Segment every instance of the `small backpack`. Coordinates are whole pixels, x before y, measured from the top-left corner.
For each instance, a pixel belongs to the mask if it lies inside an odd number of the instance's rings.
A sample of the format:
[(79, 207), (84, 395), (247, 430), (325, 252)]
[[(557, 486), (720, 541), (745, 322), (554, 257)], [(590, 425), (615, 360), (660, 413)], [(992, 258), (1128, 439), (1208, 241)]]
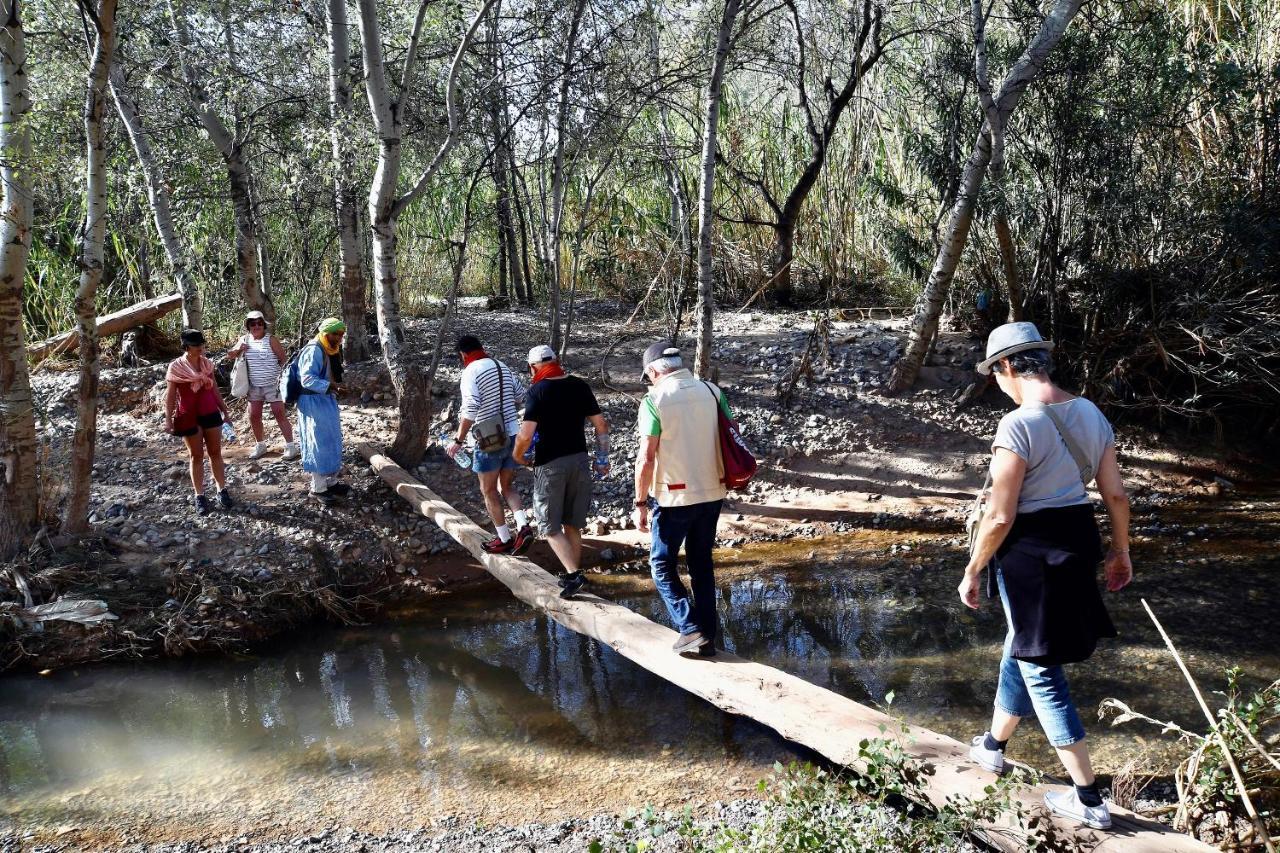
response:
[[(296, 350), (288, 361), (284, 371), (283, 398), (286, 405), (295, 405), (300, 397), (305, 391), (302, 385), (298, 363), (301, 354), (305, 346)], [(309, 343), (306, 346), (314, 345)]]

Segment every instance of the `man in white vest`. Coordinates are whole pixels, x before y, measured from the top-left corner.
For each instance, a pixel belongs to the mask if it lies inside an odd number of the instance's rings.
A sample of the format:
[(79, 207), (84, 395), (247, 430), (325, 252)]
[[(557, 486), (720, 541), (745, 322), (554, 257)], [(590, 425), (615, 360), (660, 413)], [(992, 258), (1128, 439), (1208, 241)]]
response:
[[(726, 490), (720, 449), (717, 406), (733, 417), (719, 388), (695, 377), (684, 366), (679, 349), (665, 340), (647, 347), (642, 364), (646, 380), (653, 385), (639, 409), (638, 428), (640, 440), (635, 477), (635, 518), (638, 530), (651, 532), (650, 564), (655, 584), (680, 635), (673, 649), (681, 655), (714, 656), (718, 629), (712, 556), (717, 524)], [(692, 591), (685, 587), (678, 574), (677, 558), (683, 544)]]

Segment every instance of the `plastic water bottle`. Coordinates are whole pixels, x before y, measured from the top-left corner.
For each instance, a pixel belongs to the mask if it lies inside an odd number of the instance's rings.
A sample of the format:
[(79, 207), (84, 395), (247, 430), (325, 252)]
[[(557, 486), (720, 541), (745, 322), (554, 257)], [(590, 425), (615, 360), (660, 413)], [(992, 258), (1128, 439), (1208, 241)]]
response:
[(224, 444), (231, 444), (237, 442), (237, 436), (235, 431), (230, 422), (224, 421), (221, 428), (222, 439)]
[[(466, 469), (470, 469), (472, 462), (472, 454), (464, 445), (459, 450), (452, 460), (461, 468)], [(455, 440), (448, 432), (440, 434), (439, 439), (442, 448), (446, 448)]]

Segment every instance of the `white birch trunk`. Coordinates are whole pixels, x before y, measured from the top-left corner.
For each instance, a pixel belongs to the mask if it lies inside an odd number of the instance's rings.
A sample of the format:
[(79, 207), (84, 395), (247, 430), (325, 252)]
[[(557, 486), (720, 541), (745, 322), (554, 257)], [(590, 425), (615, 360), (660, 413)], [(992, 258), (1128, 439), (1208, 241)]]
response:
[[(368, 206), (373, 245), (373, 269), (379, 332), (384, 360), (397, 396), (400, 416), (396, 438), (389, 453), (403, 464), (417, 465), (428, 445), (431, 398), (422, 370), (415, 369), (405, 348), (405, 337), (400, 312), (400, 292), (396, 253), (398, 216), (425, 190), (460, 137), (459, 122), (456, 105), (458, 82), (463, 56), (493, 1), (488, 0), (471, 22), (453, 57), (446, 86), (447, 134), (429, 165), (408, 192), (396, 196), (402, 162), (403, 102), (393, 97), (387, 79), (376, 0), (359, 0), (359, 17), (366, 92), (379, 144), (378, 162), (369, 195)], [(426, 9), (426, 2), (419, 6), (398, 89), (400, 99), (411, 91), (410, 85)]]
[(346, 0), (327, 0), (327, 19), (331, 125), (330, 132), (340, 274), (342, 315), (349, 331), (344, 338), (344, 356), (347, 363), (364, 361), (369, 355), (365, 326), (365, 285), (362, 272), (361, 243), (358, 232), (358, 206), (355, 187), (352, 181), (353, 159), (347, 139), (353, 131), (351, 95), (351, 55)]
[[(913, 385), (937, 330), (943, 305), (966, 244), (974, 213), (978, 193), (992, 157), (992, 140), (988, 124), (985, 122), (965, 167), (942, 245), (925, 288), (917, 299), (910, 337), (905, 351), (894, 367), (889, 384), (890, 391), (899, 392)], [(1029, 85), (1038, 77), (1048, 56), (1064, 35), (1068, 26), (1081, 7), (1083, 0), (1057, 0), (1032, 42), (1008, 73), (994, 102), (998, 124), (1003, 128)]]
[(725, 0), (707, 93), (700, 171), (698, 244), (698, 295), (696, 311), (696, 331), (697, 341), (694, 369), (699, 378), (710, 375), (714, 308), (714, 278), (712, 251), (714, 216), (714, 189), (719, 111), (724, 74), (730, 47), (730, 38), (740, 7), (740, 0)]
[(208, 94), (188, 60), (190, 39), (185, 19), (169, 0), (169, 11), (177, 36), (179, 61), (194, 112), (206, 134), (222, 156), (228, 172), (228, 180), (234, 215), (237, 271), (246, 306), (251, 309), (262, 311), (268, 322), (274, 325), (277, 314), (269, 294), (264, 291), (260, 277), (258, 239), (252, 193), (252, 175), (243, 153), (242, 142), (233, 135), (213, 110)]
[(145, 179), (154, 223), (168, 261), (171, 273), (183, 298), (183, 328), (203, 329), (202, 301), (199, 290), (188, 264), (187, 255), (177, 237), (173, 219), (169, 194), (156, 162), (148, 133), (143, 125), (136, 104), (129, 93), (120, 66), (114, 66), (110, 71), (109, 83), (118, 113), (126, 129)]
[(28, 169), (31, 155), (30, 134), (25, 122), (32, 105), (26, 68), (25, 36), (19, 14), (19, 0), (0, 0), (0, 143), (0, 180), (3, 184), (3, 203), (0, 207), (0, 561), (10, 558), (24, 546), (38, 519), (39, 491), (36, 430), (22, 319), (22, 295), (29, 252), (33, 217)]
[(87, 530), (93, 461), (95, 453), (100, 362), (96, 312), (96, 295), (102, 276), (108, 206), (105, 131), (105, 118), (109, 71), (114, 53), (116, 0), (100, 0), (97, 11), (97, 37), (87, 85), (84, 118), (86, 138), (86, 210), (81, 237), (80, 280), (74, 304), (80, 341), (80, 364), (77, 415), (71, 455), (70, 489), (63, 516), (63, 531), (75, 533)]
[(572, 81), (571, 72), (581, 20), (585, 9), (586, 0), (577, 0), (573, 8), (560, 75), (560, 82), (557, 108), (555, 145), (551, 183), (550, 213), (547, 222), (544, 252), (550, 312), (549, 327), (550, 346), (558, 352), (562, 343), (562, 309), (561, 305), (562, 267), (560, 246), (561, 228), (567, 184), (564, 162), (569, 114), (569, 97)]

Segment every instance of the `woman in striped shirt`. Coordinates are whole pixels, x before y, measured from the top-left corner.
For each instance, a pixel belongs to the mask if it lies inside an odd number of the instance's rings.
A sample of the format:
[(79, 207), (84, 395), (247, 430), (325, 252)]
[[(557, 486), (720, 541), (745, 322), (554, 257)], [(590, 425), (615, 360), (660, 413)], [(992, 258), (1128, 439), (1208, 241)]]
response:
[(248, 393), (250, 425), (257, 443), (250, 455), (250, 459), (257, 459), (268, 453), (263, 421), (263, 404), (268, 403), (285, 440), (284, 460), (298, 459), (300, 452), (278, 390), (282, 368), (288, 358), (284, 347), (273, 335), (268, 334), (264, 314), (259, 311), (250, 311), (243, 323), (248, 334), (241, 338), (239, 345), (228, 352), (230, 358), (246, 357), (250, 388)]

